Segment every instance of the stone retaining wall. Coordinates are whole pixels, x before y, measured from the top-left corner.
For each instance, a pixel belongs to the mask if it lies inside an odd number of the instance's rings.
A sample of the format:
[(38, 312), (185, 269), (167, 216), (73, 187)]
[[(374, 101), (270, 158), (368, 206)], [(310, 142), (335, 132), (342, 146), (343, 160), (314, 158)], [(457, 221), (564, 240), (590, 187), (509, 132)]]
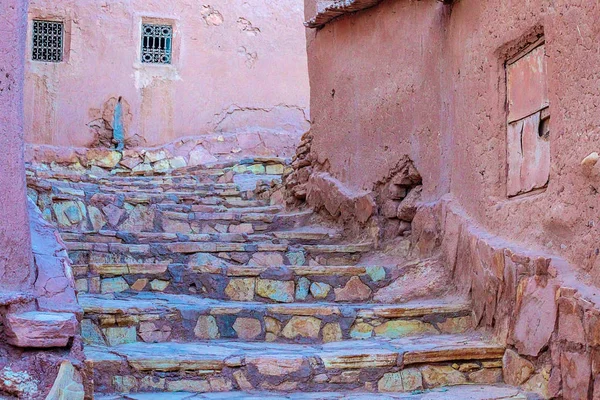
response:
[(475, 322), (479, 328), (491, 331), (499, 341), (509, 346), (504, 358), (504, 378), (507, 384), (522, 386), (526, 390), (537, 392), (545, 398), (560, 398), (577, 400), (600, 397), (600, 298), (594, 288), (583, 283), (572, 273), (573, 268), (560, 258), (526, 250), (493, 236), (477, 227), (451, 200), (419, 208), (414, 224), (416, 248), (426, 255), (440, 245), (448, 268), (452, 270), (454, 280), (463, 293), (470, 293), (473, 299)]

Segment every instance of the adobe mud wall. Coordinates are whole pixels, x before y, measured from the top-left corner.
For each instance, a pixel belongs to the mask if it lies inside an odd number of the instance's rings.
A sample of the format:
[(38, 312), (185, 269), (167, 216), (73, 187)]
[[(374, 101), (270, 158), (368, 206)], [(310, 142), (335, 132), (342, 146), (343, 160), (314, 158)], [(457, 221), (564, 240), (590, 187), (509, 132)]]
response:
[(0, 32), (4, 39), (0, 44), (0, 185), (0, 269), (0, 291), (4, 292), (26, 290), (32, 285), (34, 278), (30, 236), (27, 211), (25, 171), (23, 153), (23, 81), (24, 71), (23, 62), (26, 31), (26, 16), (27, 0), (11, 0), (0, 3)]
[[(370, 191), (404, 155), (410, 156), (423, 178), (423, 201), (434, 201), (449, 192), (476, 222), (490, 232), (530, 248), (564, 257), (596, 284), (600, 260), (597, 242), (600, 221), (598, 216), (600, 177), (599, 166), (581, 166), (582, 159), (600, 148), (599, 109), (596, 105), (600, 96), (596, 70), (600, 68), (600, 54), (596, 40), (600, 28), (594, 22), (600, 15), (600, 5), (593, 2), (556, 1), (551, 6), (545, 1), (511, 4), (496, 0), (485, 2), (461, 0), (450, 6), (436, 1), (387, 0), (372, 8), (335, 19), (321, 29), (308, 31), (308, 47), (313, 117), (311, 154), (314, 169), (327, 172), (353, 191)], [(515, 197), (507, 196), (507, 88), (505, 63), (539, 38), (545, 38), (550, 124), (550, 178), (546, 189)], [(315, 8), (313, 1), (308, 1), (306, 20)]]
[[(358, 195), (378, 199), (377, 187), (399, 160), (410, 158), (423, 178), (422, 199), (412, 223), (413, 248), (423, 256), (441, 254), (459, 289), (473, 297), (478, 328), (489, 330), (510, 347), (505, 356), (504, 380), (511, 385), (521, 385), (548, 398), (582, 399), (599, 397), (598, 337), (600, 251), (598, 245), (600, 168), (597, 164), (600, 146), (598, 73), (600, 62), (598, 42), (600, 6), (597, 2), (559, 1), (504, 2), (460, 0), (447, 5), (437, 1), (384, 0), (372, 8), (343, 16), (307, 33), (313, 122), (310, 144), (295, 161), (294, 179), (302, 178), (301, 186), (288, 184), (292, 196), (317, 191), (324, 195), (315, 178), (334, 180), (347, 200)], [(316, 1), (307, 0), (306, 21), (315, 17)], [(376, 218), (387, 212), (379, 202), (371, 214)], [(516, 66), (520, 59), (527, 65), (522, 71)], [(513, 72), (519, 84), (508, 82)]]
[[(105, 5), (92, 1), (59, 0), (51, 3), (33, 0), (30, 7), (26, 57), (25, 126), (27, 143), (77, 147), (106, 147), (111, 145), (115, 107), (120, 100), (125, 141), (128, 148), (139, 146), (147, 148), (165, 144), (182, 137), (218, 132), (230, 133), (254, 131), (274, 131), (301, 134), (308, 128), (308, 83), (303, 22), (303, 5), (301, 0), (245, 2), (238, 0), (221, 1), (213, 4), (186, 0), (173, 2), (149, 1), (115, 2)], [(32, 62), (32, 21), (38, 19), (65, 22), (64, 61), (59, 63)], [(164, 23), (174, 25), (173, 58), (170, 65), (144, 64), (140, 62), (142, 22)]]

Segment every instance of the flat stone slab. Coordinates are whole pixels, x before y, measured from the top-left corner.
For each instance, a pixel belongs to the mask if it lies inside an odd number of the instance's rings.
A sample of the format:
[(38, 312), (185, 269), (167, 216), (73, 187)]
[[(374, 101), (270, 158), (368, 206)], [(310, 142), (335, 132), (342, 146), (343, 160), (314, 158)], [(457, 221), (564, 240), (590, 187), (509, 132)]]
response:
[[(392, 367), (430, 362), (438, 362), (476, 360), (500, 360), (504, 353), (504, 347), (485, 341), (481, 336), (473, 335), (452, 335), (426, 336), (406, 339), (386, 340), (347, 341), (318, 345), (305, 345), (273, 343), (226, 341), (226, 340), (190, 343), (157, 343), (151, 344), (138, 342), (103, 349), (119, 357), (137, 371), (177, 371), (220, 370), (227, 366), (239, 366), (256, 363), (260, 360), (268, 359), (275, 365), (284, 360), (287, 365), (292, 360), (300, 364), (311, 359), (317, 360), (328, 369), (346, 369)], [(86, 354), (89, 362), (94, 364), (102, 363), (103, 359), (94, 359), (102, 347), (94, 346), (86, 346)]]
[(66, 347), (71, 339), (77, 334), (78, 326), (78, 322), (75, 314), (69, 313), (45, 312), (32, 311), (18, 314), (9, 314), (6, 318), (5, 330), (10, 344), (23, 348), (41, 348)]
[[(392, 305), (365, 303), (344, 304), (327, 302), (275, 304), (247, 301), (222, 301), (186, 295), (178, 295), (143, 292), (138, 294), (79, 295), (79, 301), (85, 311), (83, 338), (86, 343), (95, 344), (111, 343), (115, 334), (120, 335), (127, 329), (127, 341), (163, 342), (168, 341), (189, 342), (212, 339), (242, 339), (250, 341), (260, 341), (298, 343), (318, 343), (377, 337), (390, 339), (428, 334), (455, 334), (467, 332), (473, 327), (470, 303), (461, 299), (450, 298), (435, 300), (414, 301)], [(240, 284), (235, 290), (244, 290), (245, 286)]]
[(392, 400), (493, 400), (527, 400), (527, 394), (519, 389), (500, 385), (465, 385), (447, 388), (430, 390), (419, 393), (389, 393), (383, 394), (352, 392), (341, 392), (297, 393), (287, 394), (267, 392), (237, 392), (197, 394), (193, 393), (173, 393), (163, 392), (120, 395), (96, 395), (94, 399), (101, 400), (260, 400), (264, 399), (275, 400), (367, 400), (371, 399)]

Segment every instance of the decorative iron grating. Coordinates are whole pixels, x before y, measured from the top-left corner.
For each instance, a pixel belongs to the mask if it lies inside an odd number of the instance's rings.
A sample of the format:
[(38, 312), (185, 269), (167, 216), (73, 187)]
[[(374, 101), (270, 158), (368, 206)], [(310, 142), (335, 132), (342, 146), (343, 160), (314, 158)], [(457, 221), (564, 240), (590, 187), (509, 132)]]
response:
[(64, 26), (63, 22), (53, 21), (33, 20), (33, 33), (32, 60), (46, 62), (61, 62), (63, 58)]
[(166, 64), (171, 64), (172, 50), (173, 29), (172, 25), (143, 24), (142, 29), (142, 51), (141, 60), (143, 63)]

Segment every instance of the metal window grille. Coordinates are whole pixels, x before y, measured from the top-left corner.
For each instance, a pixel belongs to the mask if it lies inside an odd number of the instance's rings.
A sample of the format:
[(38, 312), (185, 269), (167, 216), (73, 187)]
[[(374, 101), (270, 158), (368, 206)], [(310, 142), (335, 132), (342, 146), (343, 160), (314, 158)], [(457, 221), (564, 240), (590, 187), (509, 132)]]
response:
[(141, 60), (143, 63), (166, 64), (170, 64), (172, 57), (172, 49), (173, 29), (172, 25), (143, 24), (142, 29), (142, 49)]
[(33, 35), (32, 60), (46, 62), (61, 62), (63, 59), (64, 27), (63, 22), (51, 21), (33, 20)]

